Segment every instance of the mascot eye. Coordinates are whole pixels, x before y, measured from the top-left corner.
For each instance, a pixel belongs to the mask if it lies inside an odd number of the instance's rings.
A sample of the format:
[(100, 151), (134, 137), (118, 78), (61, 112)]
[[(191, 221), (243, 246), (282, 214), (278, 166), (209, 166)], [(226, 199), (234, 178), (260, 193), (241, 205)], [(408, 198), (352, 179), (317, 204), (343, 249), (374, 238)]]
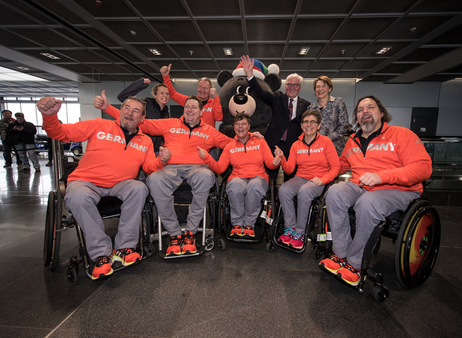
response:
[(241, 91), (241, 86), (238, 86), (236, 89), (236, 93), (239, 94)]
[(245, 93), (248, 95), (250, 95), (251, 91), (251, 87), (247, 87)]

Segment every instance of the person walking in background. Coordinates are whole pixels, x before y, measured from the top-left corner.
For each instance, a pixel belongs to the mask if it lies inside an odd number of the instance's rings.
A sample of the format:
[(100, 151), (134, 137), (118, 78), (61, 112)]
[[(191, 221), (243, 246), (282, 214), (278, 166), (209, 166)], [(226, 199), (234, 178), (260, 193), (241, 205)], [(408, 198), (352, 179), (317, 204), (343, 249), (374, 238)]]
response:
[[(7, 137), (7, 130), (8, 126), (16, 120), (12, 116), (12, 112), (9, 110), (3, 110), (1, 114), (2, 114), (2, 118), (0, 121), (0, 125), (1, 139), (3, 147), (3, 156), (5, 161), (4, 168), (11, 168), (12, 164), (11, 150), (12, 150), (10, 143)], [(22, 167), (22, 163), (19, 155), (17, 151), (15, 154), (17, 162), (18, 167)]]
[(12, 148), (17, 152), (18, 152), (20, 157), (23, 164), (22, 171), (26, 172), (30, 172), (30, 166), (28, 158), (31, 160), (36, 172), (40, 172), (41, 171), (39, 162), (36, 154), (35, 147), (35, 135), (37, 131), (35, 125), (29, 122), (25, 121), (24, 114), (22, 113), (15, 113), (16, 120), (8, 126), (7, 131), (7, 136), (10, 140)]

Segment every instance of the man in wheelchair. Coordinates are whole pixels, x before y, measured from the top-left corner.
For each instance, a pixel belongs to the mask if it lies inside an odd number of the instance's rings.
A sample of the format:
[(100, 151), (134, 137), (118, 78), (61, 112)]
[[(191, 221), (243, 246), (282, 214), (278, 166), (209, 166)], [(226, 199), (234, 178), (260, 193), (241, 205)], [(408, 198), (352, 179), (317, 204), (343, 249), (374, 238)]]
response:
[[(351, 169), (352, 177), (350, 181), (336, 184), (329, 188), (326, 197), (327, 212), (332, 235), (333, 254), (319, 263), (321, 268), (335, 275), (353, 287), (359, 284), (361, 276), (361, 264), (365, 246), (374, 228), (389, 215), (398, 210), (406, 210), (407, 206), (423, 192), (422, 182), (430, 177), (432, 170), (431, 160), (418, 136), (406, 128), (387, 125), (392, 117), (378, 99), (371, 95), (360, 98), (354, 111), (354, 119), (361, 129), (350, 137), (340, 159), (341, 167), (340, 174)], [(352, 239), (348, 213), (349, 207), (353, 207), (356, 217), (356, 231)]]
[[(129, 266), (140, 261), (142, 257), (134, 250), (138, 243), (141, 212), (149, 191), (145, 184), (135, 179), (141, 166), (147, 174), (162, 168), (170, 159), (170, 151), (164, 147), (156, 159), (151, 139), (139, 131), (138, 125), (142, 122), (146, 114), (144, 101), (137, 97), (131, 96), (121, 105), (120, 118), (115, 121), (96, 119), (70, 124), (60, 124), (57, 115), (63, 101), (50, 97), (39, 99), (37, 106), (43, 117), (43, 127), (51, 138), (65, 142), (79, 142), (88, 141), (87, 149), (78, 166), (69, 176), (65, 197), (66, 207), (70, 210), (86, 236), (86, 248), (91, 260), (96, 263), (92, 273), (93, 280), (109, 276), (113, 273), (111, 264), (117, 260), (124, 266)], [(115, 196), (122, 201), (120, 221), (113, 249), (111, 238), (105, 234), (103, 221), (96, 206), (103, 196)]]

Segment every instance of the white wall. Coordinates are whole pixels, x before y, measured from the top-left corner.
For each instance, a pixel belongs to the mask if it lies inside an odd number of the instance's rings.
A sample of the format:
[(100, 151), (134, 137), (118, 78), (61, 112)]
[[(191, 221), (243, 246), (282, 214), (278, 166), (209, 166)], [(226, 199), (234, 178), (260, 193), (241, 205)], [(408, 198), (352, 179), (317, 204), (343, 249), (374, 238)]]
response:
[[(358, 99), (366, 95), (375, 95), (387, 109), (394, 118), (389, 124), (403, 126), (409, 128), (411, 121), (412, 107), (439, 107), (439, 113), (437, 131), (437, 136), (462, 136), (462, 80), (453, 80), (441, 84), (436, 82), (420, 82), (412, 84), (386, 84), (375, 82), (357, 82), (353, 79), (333, 80), (334, 88), (331, 95), (341, 97), (345, 100), (351, 120), (351, 114)], [(107, 82), (98, 84), (84, 83), (79, 85), (82, 120), (100, 117), (100, 112), (95, 109), (92, 104), (94, 96), (100, 95), (102, 89), (105, 89), (110, 103), (119, 104), (117, 97), (118, 93), (130, 83), (118, 82)], [(175, 79), (174, 86), (177, 91), (187, 95), (197, 95), (197, 80), (187, 79)], [(299, 95), (312, 103), (316, 100), (313, 88), (313, 79), (305, 79)], [(149, 96), (152, 84), (147, 89), (137, 95), (143, 97)], [(221, 88), (217, 85), (216, 80), (212, 78), (212, 82), (219, 92)], [(178, 104), (171, 100), (168, 106)], [(284, 81), (280, 89), (284, 90)]]

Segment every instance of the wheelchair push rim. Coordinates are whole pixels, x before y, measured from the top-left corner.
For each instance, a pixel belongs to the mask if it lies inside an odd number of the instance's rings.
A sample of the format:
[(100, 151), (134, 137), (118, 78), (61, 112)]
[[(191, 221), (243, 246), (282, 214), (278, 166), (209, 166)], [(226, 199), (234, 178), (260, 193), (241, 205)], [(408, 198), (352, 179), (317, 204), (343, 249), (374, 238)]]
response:
[(432, 207), (428, 201), (420, 200), (409, 210), (408, 215), (402, 224), (408, 226), (402, 226), (399, 233), (396, 246), (395, 263), (395, 272), (399, 283), (404, 287), (414, 287), (423, 284), (430, 275), (436, 261), (439, 249), (441, 233), (441, 229), (440, 220), (437, 211)]

